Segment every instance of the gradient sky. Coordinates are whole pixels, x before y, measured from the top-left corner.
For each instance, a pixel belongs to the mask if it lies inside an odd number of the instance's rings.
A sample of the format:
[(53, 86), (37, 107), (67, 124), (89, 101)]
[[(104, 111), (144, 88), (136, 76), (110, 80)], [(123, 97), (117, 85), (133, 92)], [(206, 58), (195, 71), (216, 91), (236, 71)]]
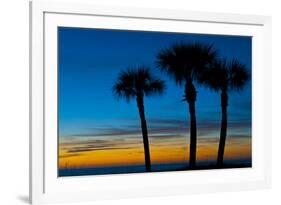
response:
[[(166, 81), (167, 89), (164, 95), (145, 98), (145, 107), (151, 151), (151, 157), (152, 163), (175, 163), (188, 161), (189, 143), (189, 119), (187, 103), (181, 101), (183, 94), (183, 88), (176, 86), (173, 80), (158, 71), (155, 65), (155, 57), (160, 50), (168, 47), (175, 43), (183, 42), (190, 43), (195, 42), (212, 43), (219, 51), (220, 56), (225, 57), (230, 60), (234, 58), (245, 64), (251, 74), (251, 37), (185, 34), (173, 33), (108, 30), (69, 28), (58, 28), (59, 38), (59, 88), (59, 167), (90, 167), (127, 165), (144, 163), (143, 146), (138, 112), (135, 100), (128, 103), (124, 100), (117, 100), (112, 94), (111, 88), (121, 70), (125, 70), (128, 66), (141, 65), (149, 65), (155, 75)], [(249, 82), (241, 93), (234, 92), (229, 94), (229, 105), (228, 109), (229, 117), (228, 135), (225, 155), (227, 159), (251, 159), (251, 82)], [(198, 124), (198, 161), (211, 160), (216, 159), (219, 132), (220, 128), (220, 95), (197, 85), (198, 95), (196, 103), (196, 109)]]

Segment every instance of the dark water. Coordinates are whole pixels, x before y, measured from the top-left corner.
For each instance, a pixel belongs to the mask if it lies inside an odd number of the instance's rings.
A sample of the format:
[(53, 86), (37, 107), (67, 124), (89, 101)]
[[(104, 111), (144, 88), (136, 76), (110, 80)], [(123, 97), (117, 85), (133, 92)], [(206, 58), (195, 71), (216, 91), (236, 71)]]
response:
[[(86, 168), (64, 169), (59, 169), (58, 171), (58, 175), (59, 177), (68, 176), (73, 176), (96, 175), (116, 174), (135, 173), (141, 173), (146, 171), (144, 165), (132, 165), (134, 166), (128, 165), (130, 166), (122, 166), (108, 167), (90, 168)], [(189, 170), (188, 163), (187, 164), (183, 163), (179, 163), (175, 164), (160, 164), (152, 165), (151, 170), (152, 168), (152, 172), (175, 171), (187, 171)], [(223, 169), (224, 168), (242, 168), (251, 167), (252, 165), (251, 160), (246, 159), (248, 160), (233, 160), (225, 161)], [(197, 165), (196, 170), (211, 169), (216, 169), (215, 162), (216, 161), (205, 161), (201, 162), (198, 162)]]

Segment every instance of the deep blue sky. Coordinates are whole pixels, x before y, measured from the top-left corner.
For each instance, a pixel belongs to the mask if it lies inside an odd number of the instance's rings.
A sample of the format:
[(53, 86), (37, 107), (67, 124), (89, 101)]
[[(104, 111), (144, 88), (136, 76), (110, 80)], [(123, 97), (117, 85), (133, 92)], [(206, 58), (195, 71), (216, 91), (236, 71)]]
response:
[[(155, 57), (160, 50), (178, 42), (184, 42), (188, 43), (197, 42), (212, 43), (219, 51), (220, 56), (230, 59), (235, 58), (245, 64), (251, 74), (251, 37), (186, 34), (151, 32), (106, 30), (71, 28), (59, 28), (58, 32), (59, 36), (59, 113), (59, 136), (65, 136), (91, 134), (95, 134), (110, 129), (128, 129), (139, 125), (139, 120), (137, 107), (135, 101), (128, 103), (124, 100), (117, 101), (112, 94), (111, 89), (120, 71), (125, 69), (129, 66), (140, 65), (150, 65), (154, 74), (167, 82), (167, 90), (163, 96), (153, 96), (145, 99), (145, 108), (148, 125), (148, 129), (158, 126), (162, 126), (169, 121), (174, 122), (176, 120), (184, 122), (188, 125), (188, 111), (186, 103), (181, 101), (183, 93), (183, 89), (176, 86), (172, 80), (158, 71), (155, 65)], [(198, 94), (196, 105), (199, 128), (206, 125), (211, 122), (215, 122), (220, 120), (220, 95), (205, 88), (197, 86)], [(249, 82), (243, 91), (239, 93), (230, 93), (229, 100), (229, 119), (230, 123), (245, 123), (249, 125), (251, 122), (251, 82)], [(162, 125), (161, 120), (168, 120)]]

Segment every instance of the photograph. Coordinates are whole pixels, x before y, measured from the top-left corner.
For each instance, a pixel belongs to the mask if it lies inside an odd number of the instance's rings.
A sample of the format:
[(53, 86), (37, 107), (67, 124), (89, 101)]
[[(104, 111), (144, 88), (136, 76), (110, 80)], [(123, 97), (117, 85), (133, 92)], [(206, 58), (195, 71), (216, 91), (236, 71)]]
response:
[(57, 27), (58, 40), (57, 99), (58, 99), (57, 120), (58, 159), (57, 172), (58, 177), (117, 174), (167, 172), (174, 171), (185, 171), (252, 168), (252, 36), (224, 35), (155, 31), (127, 30), (69, 27)]

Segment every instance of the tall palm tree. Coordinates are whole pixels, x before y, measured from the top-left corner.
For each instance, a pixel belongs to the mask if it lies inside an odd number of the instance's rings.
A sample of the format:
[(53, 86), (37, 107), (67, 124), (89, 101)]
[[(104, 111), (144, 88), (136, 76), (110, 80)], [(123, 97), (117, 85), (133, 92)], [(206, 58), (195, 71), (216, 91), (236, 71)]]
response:
[(145, 116), (144, 101), (144, 97), (163, 93), (165, 89), (165, 82), (153, 76), (150, 71), (149, 67), (141, 66), (135, 68), (130, 68), (125, 71), (121, 71), (116, 82), (112, 89), (114, 95), (118, 98), (124, 98), (128, 102), (133, 99), (135, 99), (138, 107), (140, 120), (141, 120), (141, 125), (143, 140), (144, 147), (145, 161), (146, 171), (151, 172), (151, 166), (148, 135), (146, 120)]
[(160, 70), (164, 72), (173, 78), (178, 86), (184, 86), (184, 90), (183, 101), (188, 102), (190, 121), (190, 148), (189, 165), (191, 169), (196, 167), (196, 144), (197, 138), (196, 117), (195, 104), (197, 96), (197, 93), (194, 82), (196, 82), (203, 71), (209, 67), (217, 56), (217, 52), (212, 45), (199, 43), (187, 44), (182, 43), (174, 45), (167, 49), (160, 51), (157, 57), (157, 63)]
[(209, 70), (205, 74), (201, 76), (201, 82), (211, 89), (217, 92), (220, 92), (221, 98), (221, 125), (219, 145), (217, 159), (217, 165), (220, 169), (223, 166), (224, 151), (227, 133), (227, 125), (228, 117), (227, 119), (228, 96), (228, 91), (241, 91), (244, 87), (250, 77), (246, 68), (246, 66), (235, 59), (229, 62), (227, 62), (225, 58), (224, 60), (217, 60)]

